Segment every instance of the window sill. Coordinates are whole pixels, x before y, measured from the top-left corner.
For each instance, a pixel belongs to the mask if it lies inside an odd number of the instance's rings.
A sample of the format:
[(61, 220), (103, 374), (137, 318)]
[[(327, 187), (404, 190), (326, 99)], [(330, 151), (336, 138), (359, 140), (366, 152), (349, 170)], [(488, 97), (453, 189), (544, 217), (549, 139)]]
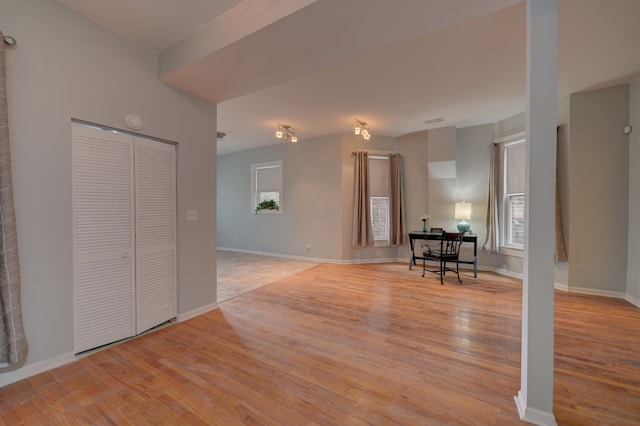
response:
[(506, 246), (501, 246), (499, 249), (499, 254), (516, 257), (522, 258), (523, 256), (523, 251), (525, 251), (521, 248), (518, 248)]
[(254, 214), (265, 215), (272, 215), (283, 214), (282, 209), (278, 210), (267, 210), (269, 209), (265, 210), (254, 211)]

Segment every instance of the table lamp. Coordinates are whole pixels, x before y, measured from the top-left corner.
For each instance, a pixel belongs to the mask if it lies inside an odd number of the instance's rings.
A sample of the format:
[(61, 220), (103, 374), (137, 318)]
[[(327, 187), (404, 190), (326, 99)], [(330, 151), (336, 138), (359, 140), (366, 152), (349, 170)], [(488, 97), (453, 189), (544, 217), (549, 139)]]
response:
[(471, 209), (472, 203), (468, 203), (464, 202), (456, 202), (455, 205), (454, 215), (455, 219), (461, 221), (457, 225), (458, 230), (461, 232), (467, 232), (470, 228), (470, 224), (465, 221), (471, 219)]

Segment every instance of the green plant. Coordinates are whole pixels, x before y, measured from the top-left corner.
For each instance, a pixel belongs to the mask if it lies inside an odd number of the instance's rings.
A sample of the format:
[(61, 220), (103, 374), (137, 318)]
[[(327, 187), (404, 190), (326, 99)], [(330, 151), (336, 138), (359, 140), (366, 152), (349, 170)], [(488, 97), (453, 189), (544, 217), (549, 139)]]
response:
[(279, 210), (279, 206), (277, 202), (274, 200), (267, 200), (260, 202), (257, 206), (255, 210), (256, 214), (259, 210)]

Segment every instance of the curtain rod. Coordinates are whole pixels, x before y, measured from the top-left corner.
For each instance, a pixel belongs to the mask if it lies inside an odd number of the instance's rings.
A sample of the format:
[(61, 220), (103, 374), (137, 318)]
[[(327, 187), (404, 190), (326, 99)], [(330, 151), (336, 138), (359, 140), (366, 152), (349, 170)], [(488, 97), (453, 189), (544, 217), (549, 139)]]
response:
[(400, 153), (398, 152), (374, 150), (358, 150), (351, 153), (352, 156), (357, 154), (359, 152), (366, 152), (373, 155), (400, 155)]

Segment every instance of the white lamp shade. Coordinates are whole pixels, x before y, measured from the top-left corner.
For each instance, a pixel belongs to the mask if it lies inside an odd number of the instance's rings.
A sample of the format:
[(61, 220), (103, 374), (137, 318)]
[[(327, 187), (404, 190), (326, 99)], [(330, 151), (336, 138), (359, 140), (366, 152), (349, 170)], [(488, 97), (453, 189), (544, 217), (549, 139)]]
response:
[(456, 202), (455, 205), (454, 218), (460, 220), (467, 220), (471, 219), (471, 211), (472, 203), (460, 202)]

